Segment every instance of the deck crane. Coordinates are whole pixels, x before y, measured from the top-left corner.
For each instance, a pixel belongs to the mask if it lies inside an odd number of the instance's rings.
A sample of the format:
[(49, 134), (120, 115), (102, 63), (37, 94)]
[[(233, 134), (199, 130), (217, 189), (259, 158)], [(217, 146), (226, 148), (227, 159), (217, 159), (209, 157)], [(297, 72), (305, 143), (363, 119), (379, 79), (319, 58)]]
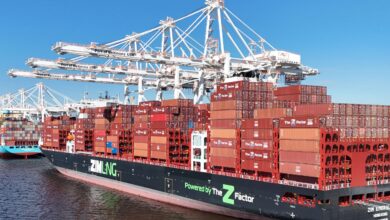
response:
[[(276, 49), (224, 5), (224, 0), (206, 0), (204, 7), (178, 19), (168, 18), (159, 22), (159, 26), (140, 33), (134, 33), (118, 40), (104, 44), (91, 43), (86, 45), (62, 42), (57, 42), (51, 49), (62, 56), (76, 56), (70, 59), (61, 58), (53, 61), (35, 58), (28, 59), (27, 64), (35, 69), (31, 71), (10, 70), (9, 75), (13, 77), (24, 77), (89, 82), (117, 84), (123, 84), (125, 88), (125, 95), (129, 94), (129, 86), (138, 86), (139, 100), (143, 100), (144, 87), (155, 88), (157, 92), (156, 99), (161, 99), (163, 90), (170, 89), (174, 90), (174, 99), (184, 96), (183, 89), (192, 89), (194, 94), (194, 103), (200, 103), (207, 92), (213, 89), (215, 84), (222, 81), (228, 81), (238, 77), (245, 77), (257, 81), (266, 81), (276, 83), (283, 76), (286, 83), (298, 83), (308, 76), (317, 75), (319, 71), (302, 64), (300, 55)], [(93, 60), (105, 60), (104, 64), (92, 63), (80, 63), (90, 58), (99, 58)], [(52, 72), (52, 69), (60, 69), (68, 72), (61, 73)], [(71, 73), (67, 71), (79, 71), (79, 73)]]

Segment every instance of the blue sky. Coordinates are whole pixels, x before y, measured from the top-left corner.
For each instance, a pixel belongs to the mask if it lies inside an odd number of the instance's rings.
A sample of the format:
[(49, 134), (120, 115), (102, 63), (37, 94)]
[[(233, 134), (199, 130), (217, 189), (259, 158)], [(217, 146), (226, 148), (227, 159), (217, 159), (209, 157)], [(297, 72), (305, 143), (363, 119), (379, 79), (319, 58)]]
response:
[[(389, 90), (390, 78), (390, 0), (329, 0), (325, 1), (299, 0), (275, 0), (271, 1), (255, 0), (226, 0), (226, 6), (251, 26), (277, 48), (301, 54), (304, 64), (320, 69), (321, 75), (306, 80), (305, 84), (326, 85), (335, 102), (382, 104), (390, 104)], [(139, 32), (153, 27), (168, 16), (177, 18), (203, 6), (203, 0), (151, 0), (139, 1), (117, 0), (106, 1), (98, 0), (64, 0), (60, 1), (46, 0), (6, 0), (0, 2), (0, 95), (23, 87), (30, 88), (40, 80), (20, 78), (12, 79), (5, 75), (10, 68), (29, 69), (24, 64), (27, 58), (32, 57), (55, 59), (59, 56), (50, 50), (51, 46), (58, 41), (85, 43), (94, 42), (107, 42), (118, 39), (133, 32)], [(108, 90), (113, 94), (122, 94), (123, 87), (100, 84), (54, 81), (43, 81), (49, 86), (78, 100), (87, 89), (90, 94), (98, 94)]]

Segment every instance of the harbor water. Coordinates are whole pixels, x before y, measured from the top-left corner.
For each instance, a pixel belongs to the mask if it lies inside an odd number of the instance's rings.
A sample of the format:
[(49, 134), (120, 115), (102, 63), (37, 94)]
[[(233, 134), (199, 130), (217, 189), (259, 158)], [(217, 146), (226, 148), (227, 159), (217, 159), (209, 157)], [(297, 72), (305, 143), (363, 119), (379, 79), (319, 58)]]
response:
[(181, 219), (202, 220), (206, 219), (227, 220), (231, 218), (174, 206), (145, 199), (113, 190), (89, 184), (66, 177), (55, 170), (46, 158), (39, 158), (26, 160), (22, 159), (10, 160), (4, 160), (0, 159), (0, 219), (140, 219)]

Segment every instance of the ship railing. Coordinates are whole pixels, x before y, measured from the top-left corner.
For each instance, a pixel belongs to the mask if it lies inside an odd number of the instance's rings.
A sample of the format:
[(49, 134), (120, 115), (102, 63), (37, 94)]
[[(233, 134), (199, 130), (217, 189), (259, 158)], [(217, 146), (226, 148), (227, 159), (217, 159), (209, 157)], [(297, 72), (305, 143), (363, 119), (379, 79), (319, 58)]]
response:
[(256, 180), (260, 180), (256, 177), (254, 176), (244, 175), (239, 176), (243, 179)]
[(381, 185), (388, 184), (389, 182), (389, 180), (387, 179), (383, 179), (385, 180), (375, 180), (367, 181), (367, 185), (369, 186), (376, 185)]
[(287, 185), (297, 187), (311, 189), (318, 190), (319, 188), (318, 184), (314, 184), (298, 182), (289, 180), (279, 180), (278, 183), (283, 185)]

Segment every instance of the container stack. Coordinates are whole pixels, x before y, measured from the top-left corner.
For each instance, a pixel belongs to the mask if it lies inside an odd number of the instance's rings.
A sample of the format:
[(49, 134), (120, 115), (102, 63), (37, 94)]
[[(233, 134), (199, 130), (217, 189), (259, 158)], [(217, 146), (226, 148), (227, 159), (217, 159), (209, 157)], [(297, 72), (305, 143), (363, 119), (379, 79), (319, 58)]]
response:
[(93, 143), (94, 137), (93, 139), (94, 129), (94, 113), (93, 109), (89, 108), (85, 108), (87, 109), (81, 109), (80, 113), (75, 123), (75, 147), (76, 151), (93, 151)]
[(345, 104), (341, 104), (335, 103), (333, 105), (332, 124), (333, 127), (339, 128), (340, 132), (341, 138), (389, 138), (389, 106), (371, 105)]
[(74, 129), (75, 118), (70, 118), (67, 116), (63, 116), (59, 117), (49, 117), (45, 118), (45, 119), (43, 127), (43, 146), (54, 149), (60, 150), (64, 150), (66, 149), (66, 145), (70, 131)]
[(205, 131), (209, 129), (210, 121), (210, 104), (198, 104), (200, 105), (196, 105), (196, 120), (195, 127), (194, 125), (195, 130)]
[(194, 105), (192, 100), (181, 99), (158, 101), (142, 102), (137, 106), (118, 105), (83, 110), (76, 121), (65, 116), (57, 118), (47, 118), (44, 124), (43, 133), (44, 147), (64, 150), (69, 130), (76, 129), (76, 149), (80, 151), (88, 151), (92, 149), (94, 153), (104, 156), (113, 156), (175, 166), (190, 166), (191, 131), (196, 130), (206, 130), (208, 135), (207, 144), (207, 170), (228, 175), (237, 174), (264, 181), (287, 181), (287, 184), (310, 184), (307, 186), (326, 190), (330, 189), (377, 184), (385, 184), (390, 181), (389, 126), (390, 106), (347, 104), (330, 103), (331, 97), (327, 95), (326, 87), (316, 86), (291, 86), (274, 89), (272, 84), (259, 82), (239, 81), (219, 84), (212, 95), (210, 104)]
[(194, 123), (196, 119), (196, 107), (192, 104), (193, 100), (179, 99), (174, 100), (164, 100), (160, 107), (156, 107), (152, 108), (150, 117), (151, 123), (150, 122), (151, 146), (151, 159), (154, 160), (163, 161), (169, 164), (184, 165), (188, 165), (190, 154), (190, 142), (191, 132), (194, 127)]
[(262, 119), (246, 119), (242, 120), (241, 141), (241, 166), (242, 172), (248, 174), (263, 177), (278, 177), (278, 150), (277, 121), (272, 118), (264, 118)]
[(238, 82), (227, 83), (219, 84), (216, 91), (211, 96), (210, 127), (209, 159), (210, 163), (210, 167), (214, 170), (220, 170), (234, 172), (241, 171), (241, 134), (248, 135), (241, 132), (243, 118), (244, 119), (253, 119), (255, 109), (264, 109), (272, 107), (273, 93), (272, 84), (259, 82), (238, 81)]
[(110, 125), (110, 121), (112, 117), (111, 114), (111, 106), (105, 106), (107, 107), (102, 107), (94, 108), (94, 127), (95, 127), (93, 136), (94, 136), (93, 142), (94, 146), (94, 152), (98, 154), (107, 154), (109, 153), (107, 149), (107, 137), (110, 133), (109, 127)]
[(132, 124), (132, 120), (134, 106), (128, 105), (116, 105), (111, 110), (110, 134), (107, 138), (106, 147), (107, 147), (107, 151), (113, 155), (119, 155), (127, 158), (132, 157), (133, 151), (133, 145)]
[(161, 102), (153, 101), (148, 102), (142, 102), (135, 108), (134, 113), (134, 117), (133, 134), (134, 158), (146, 159), (150, 159), (150, 152), (151, 154), (150, 143), (151, 140), (150, 135), (150, 113), (153, 107), (157, 107), (161, 106)]
[(295, 86), (280, 87), (276, 89), (274, 93), (275, 95), (276, 100), (282, 101), (286, 101), (295, 102), (301, 104), (318, 104), (331, 103), (331, 97), (327, 95), (327, 88), (322, 86), (297, 85), (293, 85)]
[(2, 136), (4, 141), (6, 145), (10, 146), (23, 145), (37, 145), (40, 138), (41, 137), (42, 125), (41, 123), (31, 122), (27, 120), (19, 119), (7, 119), (1, 124), (0, 131), (0, 136)]
[[(281, 128), (280, 131), (279, 155), (280, 163), (280, 172), (283, 176), (284, 174), (291, 175), (318, 178), (320, 174), (321, 170), (321, 151), (321, 143), (322, 137), (320, 128)], [(295, 179), (292, 177), (287, 177), (290, 179)]]

